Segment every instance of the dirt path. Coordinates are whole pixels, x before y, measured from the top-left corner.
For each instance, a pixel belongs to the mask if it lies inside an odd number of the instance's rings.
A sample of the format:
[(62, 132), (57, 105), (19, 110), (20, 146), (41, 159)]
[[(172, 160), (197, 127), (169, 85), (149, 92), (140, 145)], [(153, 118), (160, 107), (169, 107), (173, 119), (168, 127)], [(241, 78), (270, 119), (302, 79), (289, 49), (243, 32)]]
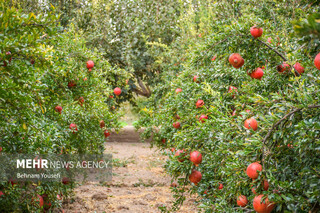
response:
[[(110, 142), (106, 143), (106, 153), (112, 153), (114, 161), (113, 174), (113, 180), (105, 186), (89, 184), (80, 186), (75, 190), (75, 198), (73, 203), (69, 202), (64, 205), (65, 212), (126, 212), (134, 213), (137, 212), (141, 213), (156, 212), (160, 212), (158, 207), (166, 205), (169, 208), (173, 200), (170, 190), (170, 178), (164, 172), (162, 166), (165, 161), (165, 157), (155, 150), (157, 149), (151, 149), (149, 143), (135, 142), (139, 140), (135, 136), (139, 135), (133, 132), (133, 127), (127, 126), (120, 135), (112, 137)], [(179, 212), (198, 212), (194, 204), (194, 199), (188, 198)]]

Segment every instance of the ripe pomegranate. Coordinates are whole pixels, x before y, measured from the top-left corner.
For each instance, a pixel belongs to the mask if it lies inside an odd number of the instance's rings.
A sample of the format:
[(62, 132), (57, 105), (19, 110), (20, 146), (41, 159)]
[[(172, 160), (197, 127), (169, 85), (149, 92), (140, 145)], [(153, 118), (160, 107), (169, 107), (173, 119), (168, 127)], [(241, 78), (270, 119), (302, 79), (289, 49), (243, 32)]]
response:
[(72, 123), (69, 125), (69, 128), (74, 132), (72, 133), (76, 133), (78, 131), (77, 126), (76, 124)]
[(210, 60), (215, 61), (217, 57), (217, 56), (215, 56)]
[(200, 78), (196, 75), (193, 77), (193, 81), (197, 83), (198, 83), (200, 82), (196, 79)]
[(4, 196), (4, 194), (1, 190), (0, 192), (0, 197), (3, 196)]
[(100, 128), (104, 128), (105, 126), (105, 122), (102, 120), (99, 122)]
[(68, 84), (68, 88), (70, 89), (76, 86), (76, 83), (74, 81), (70, 81)]
[(229, 56), (229, 60), (228, 58), (230, 64), (235, 68), (239, 68), (243, 66), (244, 64), (244, 60), (241, 56), (241, 55), (237, 53), (233, 53)]
[(112, 95), (110, 95), (109, 98), (111, 98), (111, 99), (115, 97)]
[(304, 68), (300, 63), (296, 62), (293, 67), (294, 67), (295, 70), (300, 74), (304, 73)]
[(221, 183), (219, 183), (219, 185), (218, 189), (221, 190), (223, 189), (223, 184)]
[(192, 170), (191, 175), (190, 173), (189, 178), (190, 182), (194, 183), (196, 185), (201, 181), (202, 177), (202, 176), (201, 172), (200, 172), (196, 170)]
[(68, 177), (64, 177), (62, 178), (62, 182), (64, 185), (68, 185), (70, 182), (70, 181)]
[(238, 92), (237, 87), (231, 86), (229, 86), (228, 91), (228, 93), (231, 93), (233, 98), (234, 96), (235, 98), (235, 93), (237, 93)]
[(114, 94), (117, 96), (119, 96), (121, 93), (121, 89), (118, 87), (117, 86), (114, 90)]
[(251, 26), (250, 31), (251, 35), (255, 38), (261, 37), (263, 33), (263, 29), (256, 26), (256, 25), (252, 27)]
[(43, 197), (38, 194), (37, 193), (37, 197), (36, 202), (39, 202), (39, 206), (41, 207), (45, 204), (44, 203)]
[(203, 106), (204, 105), (204, 101), (199, 99), (196, 103), (196, 108), (199, 108)]
[(110, 136), (110, 132), (107, 130), (105, 130), (104, 133), (105, 138), (108, 138), (106, 137)]
[(254, 186), (251, 190), (253, 193), (254, 194), (256, 194), (256, 188)]
[(180, 126), (180, 122), (174, 122), (173, 125), (174, 128), (179, 129), (181, 125)]
[(271, 44), (272, 42), (272, 40), (270, 36), (267, 41), (267, 42)]
[(263, 188), (266, 192), (268, 190), (269, 186), (269, 184), (267, 180), (264, 180), (263, 184)]
[(62, 107), (58, 105), (58, 106), (55, 107), (55, 111), (61, 114), (62, 110)]
[(274, 209), (275, 205), (275, 204), (269, 201), (267, 197), (263, 202), (263, 199), (262, 199), (264, 195), (263, 194), (261, 195), (255, 196), (254, 201), (253, 199), (253, 204), (254, 210), (258, 213), (269, 213)]
[[(184, 150), (177, 150), (174, 156), (177, 156), (178, 157), (178, 161), (181, 162), (182, 162), (186, 159), (184, 157), (185, 155)], [(181, 153), (181, 157), (180, 155)]]
[(320, 53), (318, 53), (315, 58), (314, 60), (314, 64), (319, 71), (320, 69)]
[(245, 120), (244, 124), (245, 128), (250, 129), (254, 129), (252, 130), (256, 131), (258, 127), (258, 123), (257, 123), (256, 119), (252, 118), (248, 118), (250, 119)]
[(284, 63), (282, 64), (277, 66), (277, 69), (279, 73), (285, 73), (289, 71), (290, 71), (290, 65), (286, 64), (288, 63)]
[(247, 168), (246, 172), (249, 177), (253, 179), (256, 179), (259, 175), (258, 171), (262, 172), (260, 171), (262, 171), (262, 168), (261, 164), (260, 164), (256, 162), (252, 163), (247, 167)]
[(90, 72), (91, 70), (94, 66), (94, 62), (92, 60), (89, 60), (89, 62), (88, 60), (86, 64), (88, 69)]
[(177, 94), (183, 91), (182, 90), (181, 88), (178, 88), (175, 90), (176, 94)]
[(83, 106), (84, 101), (85, 101), (83, 97), (80, 97), (79, 100), (80, 105)]
[(258, 68), (252, 72), (250, 76), (255, 79), (257, 79), (261, 80), (262, 76), (263, 78), (264, 73), (262, 69), (260, 68)]
[(240, 195), (237, 199), (237, 205), (241, 207), (245, 207), (248, 203), (247, 197), (243, 195)]
[(196, 166), (198, 166), (202, 161), (202, 154), (198, 151), (192, 151), (190, 154), (190, 161)]
[(205, 122), (205, 119), (208, 119), (208, 116), (206, 115), (201, 115), (199, 119), (200, 122), (203, 123)]

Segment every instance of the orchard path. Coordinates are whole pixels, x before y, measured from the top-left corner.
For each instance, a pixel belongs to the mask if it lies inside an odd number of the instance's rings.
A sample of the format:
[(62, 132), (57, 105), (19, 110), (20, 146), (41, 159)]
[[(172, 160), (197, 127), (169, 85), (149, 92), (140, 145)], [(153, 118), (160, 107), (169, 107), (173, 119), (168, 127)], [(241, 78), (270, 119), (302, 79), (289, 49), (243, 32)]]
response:
[[(80, 213), (89, 212), (104, 212), (108, 213), (114, 212), (139, 213), (160, 212), (158, 207), (166, 205), (170, 209), (173, 199), (170, 189), (170, 177), (166, 175), (162, 166), (167, 158), (163, 156), (154, 148), (150, 149), (150, 143), (146, 143), (139, 142), (139, 136), (132, 126), (127, 126), (118, 135), (114, 134), (109, 141), (105, 143), (106, 153), (112, 153), (116, 166), (113, 167), (113, 177), (112, 181), (104, 186), (90, 183), (80, 186), (75, 189), (75, 195), (74, 199), (65, 202), (63, 207), (65, 212), (76, 212)], [(198, 212), (194, 202), (195, 198), (187, 198), (179, 212), (186, 213)]]

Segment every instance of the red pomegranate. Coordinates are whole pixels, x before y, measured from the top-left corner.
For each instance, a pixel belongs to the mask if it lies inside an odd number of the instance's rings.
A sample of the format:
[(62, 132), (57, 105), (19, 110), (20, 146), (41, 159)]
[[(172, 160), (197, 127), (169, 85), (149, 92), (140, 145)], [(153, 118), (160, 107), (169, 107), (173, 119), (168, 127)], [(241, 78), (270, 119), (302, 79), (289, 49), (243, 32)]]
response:
[(199, 108), (203, 106), (204, 105), (204, 101), (199, 99), (196, 103), (196, 108)]
[(244, 124), (245, 128), (250, 129), (254, 129), (252, 130), (256, 131), (258, 127), (258, 123), (257, 123), (256, 119), (252, 118), (248, 118), (250, 119), (245, 120)]
[(76, 83), (74, 81), (70, 81), (68, 84), (68, 88), (70, 89), (76, 86)]
[(237, 199), (237, 205), (241, 207), (245, 207), (248, 203), (247, 197), (243, 195), (240, 195)]
[(244, 60), (241, 56), (241, 55), (237, 53), (233, 53), (229, 56), (229, 60), (228, 58), (230, 64), (235, 68), (239, 68), (243, 66), (244, 64)]
[(69, 128), (74, 132), (72, 133), (76, 133), (78, 131), (77, 126), (76, 124), (72, 123), (69, 125)]
[(3, 196), (4, 196), (4, 194), (1, 190), (0, 192), (0, 197)]
[(258, 194), (256, 192), (256, 188), (254, 187), (250, 190), (254, 193), (252, 194)]
[(320, 53), (318, 53), (315, 58), (314, 60), (314, 64), (319, 71), (320, 69)]
[(232, 94), (232, 97), (235, 97), (235, 94), (238, 92), (237, 87), (231, 86), (229, 86), (228, 90), (229, 91), (227, 92)]
[(38, 194), (37, 193), (37, 197), (36, 202), (39, 202), (39, 206), (41, 207), (45, 204), (44, 203), (43, 197)]
[(260, 68), (258, 68), (252, 72), (250, 76), (255, 79), (261, 80), (262, 76), (263, 78), (264, 73), (262, 69)]
[(102, 120), (99, 122), (100, 128), (104, 128), (105, 126), (105, 122)]
[(300, 63), (296, 62), (293, 67), (294, 67), (295, 70), (300, 74), (304, 73), (304, 68)]
[(210, 60), (215, 61), (217, 57), (217, 56), (215, 56)]
[(255, 38), (261, 37), (263, 33), (263, 29), (256, 26), (256, 25), (252, 27), (251, 26), (250, 31), (251, 35)]
[(64, 185), (68, 185), (70, 182), (70, 181), (68, 177), (64, 177), (62, 178), (62, 182)]
[(277, 66), (277, 69), (279, 73), (288, 73), (286, 72), (290, 71), (290, 65), (286, 64), (288, 63), (284, 63), (282, 64)]
[(269, 201), (267, 196), (263, 202), (263, 198), (264, 194), (256, 196), (255, 197), (253, 201), (253, 205), (254, 209), (257, 213), (269, 213), (274, 209), (275, 205), (275, 204)]
[(118, 87), (117, 86), (114, 90), (114, 94), (117, 96), (119, 96), (121, 93), (122, 92), (120, 88)]
[(174, 156), (177, 156), (178, 157), (178, 161), (181, 162), (182, 162), (186, 159), (184, 157), (185, 155), (184, 150), (180, 150), (180, 149), (176, 151)]
[(198, 83), (200, 82), (196, 79), (200, 78), (196, 75), (193, 77), (193, 81), (197, 83)]
[(179, 129), (181, 125), (180, 126), (180, 122), (174, 122), (173, 125), (174, 128)]
[(108, 138), (106, 137), (110, 136), (110, 132), (107, 130), (105, 130), (104, 133), (105, 138)]
[(183, 91), (182, 90), (181, 88), (178, 88), (175, 90), (176, 94), (177, 94)]
[(262, 168), (261, 164), (260, 164), (256, 162), (252, 163), (247, 167), (247, 168), (246, 172), (249, 177), (253, 179), (256, 179), (259, 175), (258, 171), (262, 172), (260, 171), (262, 171)]
[(190, 182), (194, 183), (196, 185), (201, 181), (202, 177), (202, 176), (201, 172), (200, 172), (196, 170), (192, 170), (191, 175), (190, 173), (189, 178)]
[(219, 183), (219, 185), (218, 189), (221, 190), (223, 189), (223, 184), (221, 183)]
[(62, 110), (62, 107), (58, 105), (58, 106), (55, 107), (55, 111), (61, 114)]
[(80, 97), (79, 100), (80, 105), (83, 106), (84, 101), (85, 101), (83, 97)]
[(44, 211), (45, 209), (46, 211), (50, 209), (52, 204), (51, 205), (51, 201), (45, 201), (43, 207), (44, 207)]
[(204, 123), (206, 118), (207, 120), (208, 118), (208, 116), (206, 115), (201, 115), (199, 119), (200, 122)]
[(89, 60), (89, 62), (88, 60), (86, 64), (88, 69), (90, 72), (91, 70), (94, 66), (94, 62), (92, 60)]
[(202, 161), (202, 154), (198, 151), (192, 151), (190, 154), (190, 161), (196, 166), (198, 166)]

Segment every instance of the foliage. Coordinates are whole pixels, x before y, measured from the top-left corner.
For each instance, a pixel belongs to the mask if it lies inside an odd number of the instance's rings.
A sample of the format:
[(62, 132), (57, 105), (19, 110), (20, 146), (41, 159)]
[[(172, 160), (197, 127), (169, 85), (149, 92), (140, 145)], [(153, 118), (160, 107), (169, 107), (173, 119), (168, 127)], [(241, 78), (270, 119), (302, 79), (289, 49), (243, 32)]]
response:
[[(154, 93), (140, 112), (142, 117), (138, 125), (146, 127), (145, 137), (153, 136), (154, 142), (169, 158), (166, 165), (167, 172), (178, 182), (179, 186), (173, 190), (177, 199), (176, 205), (171, 209), (162, 209), (165, 211), (178, 209), (184, 199), (184, 191), (197, 194), (200, 200), (200, 206), (206, 212), (250, 212), (253, 208), (252, 203), (254, 195), (251, 190), (254, 186), (258, 194), (268, 195), (268, 199), (276, 203), (275, 212), (317, 212), (319, 208), (320, 193), (319, 182), (320, 148), (319, 71), (314, 66), (315, 48), (307, 48), (295, 34), (291, 21), (307, 19), (308, 15), (318, 12), (319, 8), (302, 2), (296, 3), (285, 1), (203, 1), (189, 5), (188, 9), (179, 21), (183, 33), (162, 57), (167, 59), (167, 63), (163, 65), (162, 84), (158, 84)], [(298, 76), (292, 66), (288, 73), (278, 73), (276, 67), (285, 61), (291, 66), (298, 62), (305, 68), (305, 72)], [(261, 162), (263, 170), (255, 181), (251, 180), (245, 172), (248, 165), (254, 162)], [(229, 64), (228, 58), (231, 53), (240, 53), (246, 62), (242, 68), (236, 69)], [(195, 150), (201, 151), (203, 158), (202, 163), (196, 168), (188, 159), (188, 154)], [(190, 183), (188, 177), (194, 168), (202, 173), (202, 180), (196, 185)], [(244, 121), (253, 116), (258, 122), (258, 131), (249, 130), (244, 127)], [(250, 35), (250, 27), (256, 25), (262, 27), (264, 32), (261, 38), (255, 39)], [(258, 67), (263, 67), (264, 75), (261, 81), (250, 78), (249, 74)], [(248, 206), (244, 208), (237, 206), (236, 198), (241, 194), (247, 196), (249, 201)], [(184, 161), (180, 162), (171, 150), (173, 148), (183, 150), (187, 153)], [(198, 121), (201, 114), (210, 117), (203, 123)], [(265, 191), (262, 184), (265, 179), (269, 182), (269, 189)], [(205, 104), (200, 108), (196, 108), (196, 103), (200, 98)], [(177, 129), (173, 128), (173, 122), (181, 122), (181, 128)], [(228, 92), (230, 86), (237, 87), (237, 92), (232, 93)], [(192, 81), (195, 75), (199, 76), (199, 83)], [(182, 92), (176, 95), (175, 88), (181, 88)], [(219, 183), (223, 183), (223, 189), (218, 189)]]
[[(0, 3), (0, 54), (1, 62), (0, 100), (1, 104), (0, 117), (0, 145), (4, 153), (33, 153), (37, 154), (54, 153), (81, 153), (103, 153), (105, 138), (103, 132), (99, 125), (99, 120), (104, 120), (107, 128), (119, 128), (118, 114), (113, 112), (114, 101), (108, 97), (113, 94), (114, 74), (123, 82), (127, 77), (125, 71), (111, 66), (97, 50), (89, 50), (85, 44), (85, 39), (70, 26), (68, 31), (63, 31), (59, 24), (58, 19), (53, 10), (43, 14), (25, 13), (14, 7), (7, 7), (8, 0)], [(76, 184), (64, 185), (60, 182), (18, 183), (13, 185), (8, 182), (0, 183), (0, 189), (4, 194), (0, 199), (0, 206), (1, 212), (11, 212), (15, 211), (28, 212), (39, 212), (43, 210), (36, 201), (38, 195), (47, 195), (52, 204), (52, 209), (61, 206), (61, 201), (57, 200), (57, 193), (67, 199)], [(95, 61), (95, 65), (90, 73), (85, 65), (88, 59)], [(70, 123), (76, 123), (78, 130), (75, 134), (69, 128)], [(62, 107), (61, 114), (54, 109), (58, 105)], [(79, 102), (83, 97), (84, 103)], [(72, 88), (70, 82), (74, 84)]]

